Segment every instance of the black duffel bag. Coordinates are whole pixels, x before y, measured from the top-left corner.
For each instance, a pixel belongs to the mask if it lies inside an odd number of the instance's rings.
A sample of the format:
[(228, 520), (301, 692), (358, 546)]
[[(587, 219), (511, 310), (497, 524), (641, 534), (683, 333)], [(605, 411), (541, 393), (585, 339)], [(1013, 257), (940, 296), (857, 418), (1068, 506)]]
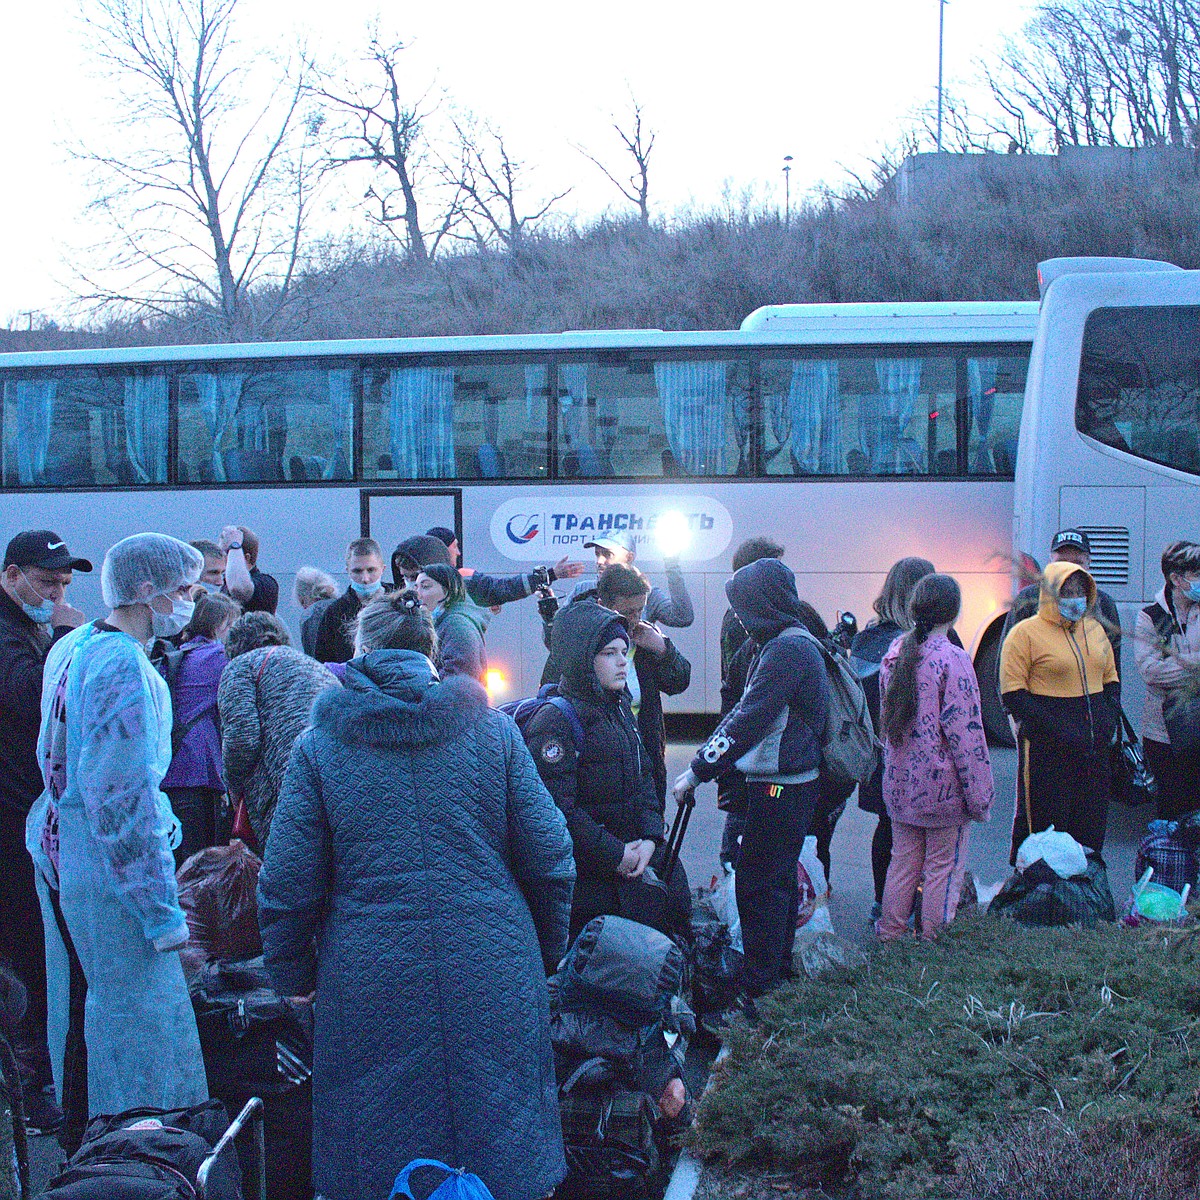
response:
[[(99, 1116), (89, 1122), (82, 1145), (42, 1194), (43, 1200), (196, 1200), (198, 1171), (229, 1125), (224, 1106), (215, 1099), (193, 1108), (174, 1110), (142, 1108), (111, 1116)], [(231, 1147), (217, 1159), (209, 1175), (206, 1200), (241, 1200), (242, 1192), (236, 1151)], [(159, 1127), (132, 1130), (130, 1126), (152, 1119), (160, 1123)]]

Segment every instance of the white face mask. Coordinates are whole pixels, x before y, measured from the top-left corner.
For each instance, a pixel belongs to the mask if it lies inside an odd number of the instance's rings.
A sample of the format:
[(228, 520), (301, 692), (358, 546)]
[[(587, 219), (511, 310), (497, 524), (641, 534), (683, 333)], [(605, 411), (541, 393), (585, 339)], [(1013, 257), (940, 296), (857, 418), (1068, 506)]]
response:
[(152, 629), (156, 637), (167, 638), (175, 636), (183, 630), (191, 620), (195, 607), (194, 602), (176, 597), (172, 601), (172, 611), (168, 613), (160, 613), (152, 609)]

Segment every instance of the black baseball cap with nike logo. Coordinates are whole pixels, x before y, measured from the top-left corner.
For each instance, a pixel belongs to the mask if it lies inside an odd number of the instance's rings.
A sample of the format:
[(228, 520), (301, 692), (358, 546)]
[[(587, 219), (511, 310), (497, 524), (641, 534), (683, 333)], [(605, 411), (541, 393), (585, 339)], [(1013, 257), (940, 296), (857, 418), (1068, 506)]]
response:
[(56, 533), (46, 530), (20, 532), (9, 543), (5, 555), (4, 566), (16, 566), (22, 569), (32, 567), (53, 571), (71, 570), (86, 573), (93, 571), (93, 564), (86, 559), (73, 557), (65, 544)]

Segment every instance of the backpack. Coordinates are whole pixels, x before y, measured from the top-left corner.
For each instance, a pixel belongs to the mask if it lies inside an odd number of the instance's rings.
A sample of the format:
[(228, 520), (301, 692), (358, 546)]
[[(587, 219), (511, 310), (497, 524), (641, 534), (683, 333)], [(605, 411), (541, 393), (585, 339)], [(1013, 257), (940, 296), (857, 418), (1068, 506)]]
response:
[(577, 754), (582, 755), (586, 742), (583, 725), (576, 710), (570, 700), (559, 693), (558, 684), (548, 683), (541, 687), (535, 696), (509, 702), (499, 706), (500, 711), (512, 717), (523, 735), (526, 727), (536, 714), (548, 705), (553, 706), (565, 716), (571, 728), (575, 742)]
[[(116, 1116), (99, 1116), (89, 1123), (83, 1144), (42, 1194), (45, 1200), (172, 1200), (196, 1200), (198, 1172), (229, 1124), (221, 1102), (210, 1101), (187, 1110), (134, 1109)], [(216, 1159), (205, 1192), (206, 1200), (243, 1200), (236, 1154), (231, 1152)], [(134, 1130), (127, 1127), (151, 1116), (163, 1122), (162, 1128)]]
[(149, 656), (151, 661), (168, 686), (172, 701), (172, 714), (173, 720), (171, 734), (172, 757), (176, 754), (190, 730), (216, 709), (216, 699), (188, 721), (181, 721), (176, 700), (177, 686), (183, 663), (188, 651), (182, 648), (176, 648), (166, 641), (156, 640), (151, 647)]
[(817, 647), (825, 663), (829, 684), (829, 699), (826, 726), (821, 737), (823, 777), (835, 788), (852, 788), (870, 778), (876, 767), (878, 759), (878, 745), (862, 682), (847, 656), (833, 651), (803, 628), (799, 633)]
[(640, 1200), (649, 1195), (662, 1162), (654, 1130), (655, 1102), (648, 1095), (619, 1086), (605, 1060), (595, 1058), (582, 1063), (558, 1090), (567, 1176), (554, 1195), (572, 1200)]
[[(1163, 718), (1171, 747), (1179, 753), (1193, 753), (1200, 749), (1200, 678), (1166, 689), (1163, 702)], [(1142, 610), (1152, 621), (1156, 633), (1168, 647), (1171, 639), (1179, 630), (1176, 619), (1156, 601)]]

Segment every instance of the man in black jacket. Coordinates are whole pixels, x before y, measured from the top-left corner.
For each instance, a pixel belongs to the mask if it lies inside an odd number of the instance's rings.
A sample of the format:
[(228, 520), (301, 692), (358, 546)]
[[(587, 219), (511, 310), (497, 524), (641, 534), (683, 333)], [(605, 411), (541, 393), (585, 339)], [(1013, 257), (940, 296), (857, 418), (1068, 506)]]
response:
[(44, 788), (36, 751), (41, 719), (42, 672), (47, 652), (55, 639), (84, 623), (85, 615), (66, 603), (64, 596), (74, 571), (91, 572), (91, 562), (72, 556), (60, 538), (52, 531), (30, 531), (16, 535), (8, 545), (0, 582), (0, 777), (0, 956), (6, 957), (28, 991), (28, 1009), (16, 1051), (20, 1063), (26, 1116), (33, 1127), (46, 1131), (56, 1128), (62, 1116), (46, 1089), (52, 1087), (49, 1055), (46, 1045), (46, 983), (42, 921), (31, 859), (25, 848), (25, 818)]
[[(626, 695), (628, 631), (621, 617), (592, 601), (582, 600), (561, 610), (555, 621), (552, 639), (556, 661), (561, 664), (560, 694), (570, 706), (579, 725), (554, 704), (545, 704), (526, 721), (523, 732), (543, 782), (566, 817), (573, 842), (577, 874), (570, 928), (572, 940), (589, 919), (602, 914), (623, 915), (622, 894), (647, 885), (640, 879), (663, 840), (663, 816), (654, 794), (654, 776)], [(684, 873), (680, 867), (672, 876), (672, 904), (680, 924), (691, 905)]]
[(370, 538), (359, 538), (349, 544), (347, 550), (346, 567), (350, 582), (344, 594), (326, 608), (321, 617), (317, 632), (314, 657), (319, 661), (327, 663), (340, 663), (349, 661), (353, 656), (353, 641), (350, 630), (362, 607), (386, 586), (382, 580), (384, 564), (379, 544)]

